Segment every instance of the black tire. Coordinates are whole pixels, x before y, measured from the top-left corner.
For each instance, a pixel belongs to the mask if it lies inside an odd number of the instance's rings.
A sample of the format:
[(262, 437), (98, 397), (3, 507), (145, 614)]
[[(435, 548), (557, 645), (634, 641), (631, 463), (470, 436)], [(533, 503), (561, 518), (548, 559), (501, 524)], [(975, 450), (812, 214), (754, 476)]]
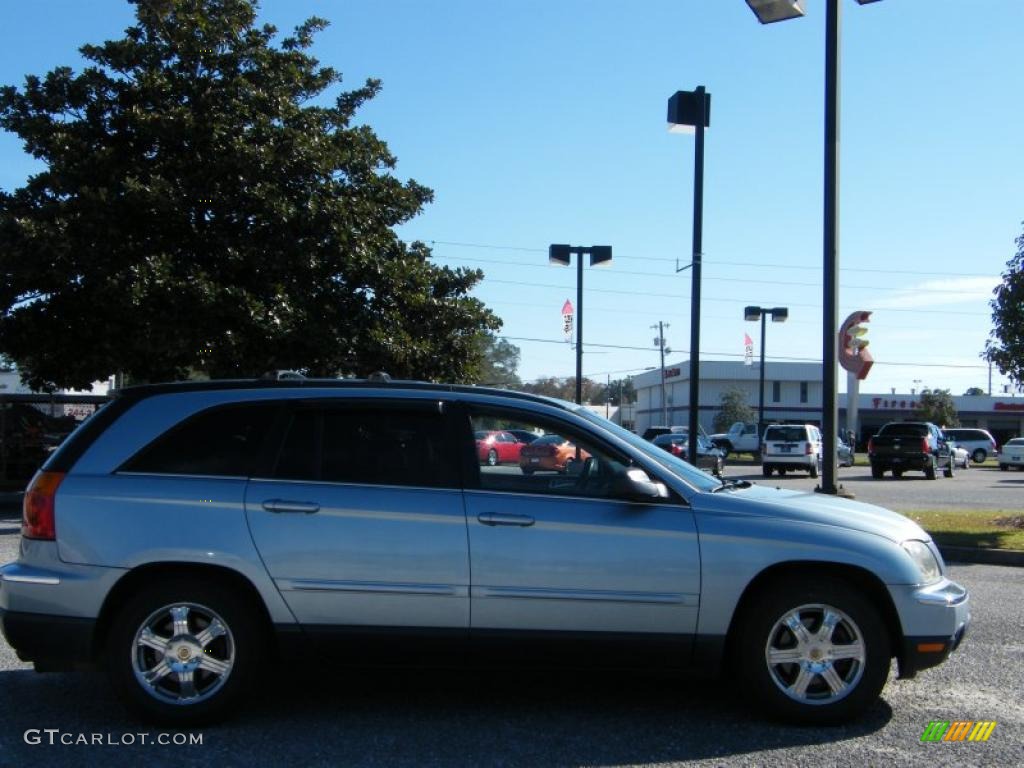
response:
[(925, 475), (928, 480), (935, 480), (937, 476), (936, 469), (936, 465), (933, 459), (929, 464), (924, 470)]
[(492, 448), (493, 449), (489, 449), (486, 459), (487, 466), (495, 466), (499, 463), (498, 460), (498, 456), (496, 450)]
[(896, 478), (901, 478), (903, 474), (903, 470), (901, 469), (895, 469), (891, 472), (893, 472), (893, 477)]
[[(762, 473), (764, 477), (771, 477), (772, 473), (772, 467), (767, 465), (762, 465)], [(781, 475), (781, 469), (780, 472)]]
[(871, 474), (874, 479), (882, 479), (884, 475), (884, 469), (879, 465), (873, 463), (871, 466)]
[(813, 463), (809, 469), (809, 476), (812, 478), (816, 478), (819, 476), (819, 472), (818, 468), (817, 463)]
[[(114, 616), (103, 652), (104, 666), (113, 687), (128, 710), (143, 720), (173, 727), (185, 727), (213, 723), (229, 715), (254, 677), (267, 650), (269, 638), (252, 601), (223, 584), (190, 576), (151, 583), (139, 588)], [(149, 687), (137, 677), (168, 662), (190, 670), (197, 696), (196, 703), (180, 703), (182, 671), (170, 670)], [(153, 647), (137, 641), (146, 627), (158, 629), (149, 635), (157, 641), (168, 639), (165, 661)], [(203, 643), (203, 632), (215, 624), (203, 620), (212, 614), (227, 631)], [(179, 628), (167, 622), (172, 607), (180, 612), (188, 632), (176, 632)], [(229, 665), (225, 673), (216, 674), (205, 669), (208, 659)], [(193, 661), (184, 662), (185, 656), (191, 649)]]
[(523, 474), (528, 476), (533, 474), (535, 470), (533, 468), (529, 467), (521, 467), (521, 470)]
[[(890, 638), (877, 609), (854, 585), (833, 577), (810, 573), (807, 577), (788, 577), (771, 582), (749, 600), (738, 624), (736, 646), (741, 685), (752, 694), (751, 701), (764, 716), (789, 722), (814, 725), (846, 722), (860, 714), (876, 701), (888, 677), (891, 654)], [(783, 618), (796, 613), (810, 640), (819, 641), (818, 631), (823, 629), (824, 617), (830, 613), (838, 619), (821, 644), (809, 646), (797, 660), (771, 663), (769, 651), (802, 653), (797, 635), (781, 623)], [(834, 673), (848, 688), (838, 696), (825, 676)], [(799, 692), (801, 667), (808, 683), (802, 696)], [(851, 656), (833, 661), (831, 653)]]
[(948, 464), (944, 469), (943, 473), (944, 477), (949, 478), (953, 478), (955, 475), (955, 461), (953, 456), (951, 454)]
[(1009, 465), (1005, 464), (1000, 464), (998, 468), (1002, 471), (1008, 471), (1009, 467)]
[(978, 448), (972, 453), (971, 458), (976, 464), (981, 464), (986, 460), (987, 456), (987, 452), (983, 449)]

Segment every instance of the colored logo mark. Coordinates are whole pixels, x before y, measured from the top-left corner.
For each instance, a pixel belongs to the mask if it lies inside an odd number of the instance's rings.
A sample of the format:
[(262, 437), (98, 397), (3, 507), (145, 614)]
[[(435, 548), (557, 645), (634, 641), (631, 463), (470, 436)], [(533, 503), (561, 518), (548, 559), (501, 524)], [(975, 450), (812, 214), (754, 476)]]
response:
[(923, 742), (956, 741), (987, 741), (997, 725), (997, 721), (931, 721), (925, 729), (920, 739)]

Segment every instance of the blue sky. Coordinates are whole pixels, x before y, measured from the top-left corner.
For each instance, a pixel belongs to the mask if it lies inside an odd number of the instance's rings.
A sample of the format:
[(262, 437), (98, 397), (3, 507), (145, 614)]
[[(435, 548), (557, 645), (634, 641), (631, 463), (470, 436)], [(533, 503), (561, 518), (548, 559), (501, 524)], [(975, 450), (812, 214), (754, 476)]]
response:
[[(743, 305), (789, 306), (789, 322), (768, 326), (768, 359), (820, 359), (824, 1), (806, 0), (806, 18), (762, 27), (742, 0), (496, 0), (264, 0), (260, 15), (286, 32), (312, 13), (332, 21), (313, 50), (354, 88), (369, 76), (383, 79), (383, 93), (359, 113), (399, 158), (396, 174), (433, 187), (436, 200), (400, 234), (433, 243), (438, 262), (484, 269), (486, 276), (476, 294), (506, 322), (502, 332), (522, 349), (521, 376), (573, 375), (574, 352), (562, 339), (560, 310), (566, 297), (575, 301), (575, 270), (548, 266), (545, 248), (552, 242), (613, 245), (613, 265), (585, 271), (585, 376), (618, 378), (659, 362), (649, 326), (665, 320), (673, 361), (686, 358), (689, 339), (690, 273), (675, 274), (675, 259), (690, 260), (694, 139), (665, 131), (666, 100), (674, 91), (704, 85), (712, 95), (711, 127), (706, 142), (702, 358), (731, 359), (742, 354), (744, 331), (758, 341), (757, 324), (743, 322)], [(872, 309), (871, 348), (877, 362), (861, 391), (987, 387), (987, 369), (978, 356), (991, 327), (988, 299), (1011, 255), (1024, 218), (1024, 72), (1019, 53), (1024, 33), (1024, 3), (1019, 0), (885, 0), (865, 6), (843, 2), (840, 233), (840, 314)], [(132, 19), (132, 7), (121, 0), (0, 0), (0, 83), (11, 84), (64, 63), (79, 69), (78, 45), (119, 36)], [(36, 168), (12, 135), (0, 134), (0, 188), (14, 189)], [(994, 391), (1006, 381), (994, 372)]]

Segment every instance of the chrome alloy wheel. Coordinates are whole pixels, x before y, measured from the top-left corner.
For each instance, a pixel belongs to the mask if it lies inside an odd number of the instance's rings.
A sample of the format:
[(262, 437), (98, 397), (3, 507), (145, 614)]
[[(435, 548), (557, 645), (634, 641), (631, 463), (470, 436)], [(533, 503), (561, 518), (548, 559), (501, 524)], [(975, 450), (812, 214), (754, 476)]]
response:
[(832, 704), (844, 698), (856, 688), (864, 672), (866, 651), (862, 633), (854, 621), (842, 611), (826, 604), (807, 604), (789, 611), (776, 622), (769, 635), (765, 650), (765, 659), (771, 679), (788, 697), (802, 704), (813, 705)]
[(174, 603), (154, 611), (142, 624), (136, 633), (131, 650), (134, 675), (144, 690), (158, 700), (177, 705), (192, 705), (210, 698), (224, 685), (231, 673), (235, 659), (235, 646), (233, 636), (226, 622), (211, 609), (192, 603)]

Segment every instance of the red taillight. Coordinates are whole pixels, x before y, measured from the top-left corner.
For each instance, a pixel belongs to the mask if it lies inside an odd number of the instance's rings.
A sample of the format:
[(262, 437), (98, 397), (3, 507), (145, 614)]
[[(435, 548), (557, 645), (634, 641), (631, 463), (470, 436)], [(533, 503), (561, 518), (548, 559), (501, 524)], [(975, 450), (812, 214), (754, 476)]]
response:
[(867, 449), (868, 453), (873, 453), (874, 451), (873, 438), (869, 438)]
[(805, 454), (810, 456), (813, 452), (813, 447), (812, 445), (809, 441), (805, 446)]
[(922, 439), (922, 445), (921, 450), (925, 453), (930, 453), (930, 445), (928, 440), (925, 436)]
[(683, 456), (685, 452), (682, 446), (677, 443), (672, 443), (670, 447), (671, 447), (671, 453), (676, 456)]
[(55, 497), (57, 489), (65, 477), (65, 473), (38, 471), (31, 481), (25, 493), (23, 503), (22, 534), (23, 538), (49, 540), (55, 540)]

